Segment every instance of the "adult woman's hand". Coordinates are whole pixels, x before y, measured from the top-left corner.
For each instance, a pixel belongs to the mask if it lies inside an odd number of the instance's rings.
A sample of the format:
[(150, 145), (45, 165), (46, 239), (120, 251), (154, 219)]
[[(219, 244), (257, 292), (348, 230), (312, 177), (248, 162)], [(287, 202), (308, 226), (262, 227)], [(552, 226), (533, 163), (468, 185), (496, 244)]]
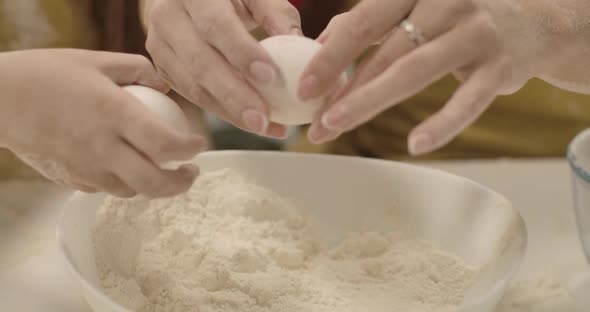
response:
[(376, 115), (408, 98), (449, 73), (453, 73), (463, 83), (443, 108), (414, 129), (409, 136), (408, 150), (413, 154), (422, 154), (433, 150), (445, 144), (476, 119), (499, 94), (507, 94), (519, 89), (531, 78), (549, 72), (560, 56), (555, 45), (560, 43), (558, 32), (567, 27), (552, 10), (558, 7), (547, 1), (467, 0), (364, 0), (351, 11), (335, 18), (318, 39), (325, 45), (304, 72), (300, 94), (301, 99), (312, 98), (330, 88), (340, 73), (372, 45), (381, 41), (380, 47), (361, 64), (347, 88), (334, 99), (312, 125), (309, 136), (312, 141), (321, 142), (333, 139), (343, 132), (353, 129)]
[(215, 113), (229, 122), (243, 129), (257, 134), (280, 138), (286, 136), (286, 127), (269, 122), (269, 106), (249, 84), (250, 80), (270, 84), (277, 78), (277, 68), (270, 56), (248, 32), (259, 25), (270, 35), (289, 34), (301, 34), (300, 18), (297, 10), (286, 0), (146, 0), (143, 7), (144, 22), (147, 26), (147, 39), (146, 46), (159, 71), (168, 83), (180, 94), (202, 108)]
[(198, 168), (193, 165), (185, 165), (176, 170), (163, 170), (157, 165), (171, 161), (192, 159), (197, 153), (205, 148), (205, 141), (200, 135), (178, 132), (162, 121), (134, 97), (119, 86), (134, 84), (144, 85), (166, 92), (170, 89), (159, 77), (153, 65), (144, 56), (115, 53), (61, 49), (51, 49), (0, 53), (0, 88), (2, 95), (0, 106), (0, 146), (10, 149), (20, 158), (51, 180), (85, 192), (104, 191), (123, 198), (140, 194), (153, 197), (171, 196), (187, 190), (198, 174)]

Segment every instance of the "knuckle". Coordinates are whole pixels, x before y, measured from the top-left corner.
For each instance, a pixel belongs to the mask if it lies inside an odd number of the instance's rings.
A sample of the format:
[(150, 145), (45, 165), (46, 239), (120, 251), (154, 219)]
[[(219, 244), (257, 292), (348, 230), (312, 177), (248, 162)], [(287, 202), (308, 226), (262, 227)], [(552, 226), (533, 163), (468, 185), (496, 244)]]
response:
[(129, 62), (130, 64), (134, 64), (137, 68), (141, 69), (146, 68), (152, 68), (153, 66), (150, 60), (146, 57), (142, 55), (136, 54), (132, 54), (128, 56), (129, 58)]
[(196, 81), (202, 81), (208, 77), (214, 70), (213, 66), (211, 62), (206, 61), (207, 58), (202, 51), (195, 51), (195, 53), (191, 55), (189, 62), (190, 65), (191, 75)]
[(493, 17), (489, 14), (485, 13), (476, 14), (472, 21), (472, 27), (476, 32), (478, 36), (486, 38), (491, 38), (495, 39), (499, 37), (499, 32), (497, 26), (494, 21)]
[(337, 70), (346, 66), (345, 61), (337, 52), (332, 49), (330, 50), (326, 49), (317, 54), (315, 61), (313, 65), (315, 69), (315, 73), (321, 81), (327, 81), (331, 79), (330, 77), (337, 77)]
[[(432, 68), (436, 67), (436, 54), (427, 50), (423, 50), (420, 55), (414, 54), (402, 59), (396, 64), (398, 72), (405, 73), (410, 72), (414, 73), (409, 76), (407, 83), (413, 83), (416, 81), (420, 81), (424, 79)], [(413, 81), (408, 80), (410, 79)]]
[(326, 29), (328, 28), (339, 27), (345, 22), (349, 13), (350, 12), (346, 12), (337, 15), (331, 18)]
[(237, 98), (238, 98), (236, 93), (237, 91), (231, 88), (225, 87), (219, 92), (219, 93), (216, 97), (220, 104), (224, 107), (234, 107), (235, 103), (237, 102)]
[(467, 67), (463, 67), (456, 70), (453, 73), (458, 80), (462, 83), (466, 82), (468, 80), (472, 73), (472, 69)]
[(371, 20), (363, 10), (356, 10), (349, 13), (346, 17), (349, 21), (347, 23), (341, 24), (346, 35), (352, 40), (365, 41), (368, 39), (373, 37), (374, 33), (373, 27), (370, 22)]
[(204, 97), (203, 92), (204, 92), (202, 88), (199, 84), (193, 83), (188, 86), (187, 90), (188, 94), (188, 99), (192, 102), (197, 104), (201, 103), (201, 102)]
[(449, 0), (447, 1), (441, 1), (443, 2), (436, 1), (438, 5), (438, 3), (442, 3), (444, 6), (443, 12), (444, 11), (454, 16), (460, 15), (461, 16), (473, 13), (477, 11), (478, 5), (475, 0)]
[[(201, 32), (202, 35), (206, 38), (210, 38), (215, 37), (218, 32), (219, 27), (220, 26), (213, 22), (208, 23), (204, 22), (203, 23), (199, 23), (201, 24), (199, 28)], [(212, 19), (216, 19), (218, 18), (214, 18)]]
[(384, 72), (393, 65), (393, 58), (387, 53), (377, 53), (371, 60), (370, 66), (368, 69), (370, 73), (372, 76), (376, 76)]
[(131, 118), (127, 124), (126, 122), (126, 128), (141, 135), (143, 137), (149, 137), (153, 131), (153, 129), (151, 121), (145, 116), (140, 116), (142, 117), (137, 117), (132, 119)]
[(499, 55), (503, 55), (504, 49), (498, 28), (492, 16), (486, 13), (483, 13), (475, 15), (470, 26), (472, 31), (469, 36), (471, 40), (466, 41), (480, 42), (482, 44), (474, 45), (470, 45), (466, 46), (466, 49), (473, 49), (475, 53), (481, 55), (484, 57)]
[[(150, 154), (154, 150), (158, 150), (155, 148), (163, 135), (162, 127), (159, 125), (157, 120), (151, 112), (146, 113), (148, 114), (141, 114), (143, 115), (138, 117), (136, 113), (134, 118), (127, 118), (125, 129), (122, 131), (129, 137), (133, 138), (132, 144), (138, 144), (141, 146), (145, 145), (146, 153)], [(154, 142), (148, 145), (147, 142)], [(153, 155), (145, 155), (150, 157)]]
[(199, 30), (202, 35), (206, 38), (213, 38), (219, 35), (224, 35), (220, 32), (223, 32), (224, 25), (227, 25), (227, 21), (230, 20), (229, 13), (227, 12), (208, 12), (197, 24)]
[(170, 157), (169, 154), (179, 148), (177, 146), (177, 141), (166, 134), (160, 133), (156, 136), (151, 138), (153, 142), (151, 150), (148, 156), (154, 162), (158, 163), (169, 160)]
[(107, 118), (102, 120), (111, 120), (113, 116), (117, 116), (117, 111), (119, 111), (121, 107), (125, 107), (126, 102), (127, 102), (123, 95), (116, 93), (117, 94), (112, 94), (105, 96), (99, 97), (95, 103), (95, 108), (97, 116), (106, 116)]
[(332, 18), (331, 22), (336, 23), (341, 23), (345, 20), (350, 13), (349, 12), (345, 12), (337, 15)]
[(291, 4), (290, 2), (285, 1), (283, 2), (279, 2), (284, 5), (282, 9), (282, 11), (283, 15), (290, 19), (294, 21), (300, 22), (300, 16), (299, 12), (296, 7)]
[(159, 66), (156, 66), (156, 70), (159, 77), (167, 84), (171, 86), (174, 86), (174, 81), (168, 72), (163, 68)]
[(156, 145), (156, 151), (159, 155), (158, 159), (164, 161), (169, 159), (174, 158), (169, 155), (173, 155), (185, 148), (184, 142), (177, 137), (172, 135), (168, 135), (162, 137)]

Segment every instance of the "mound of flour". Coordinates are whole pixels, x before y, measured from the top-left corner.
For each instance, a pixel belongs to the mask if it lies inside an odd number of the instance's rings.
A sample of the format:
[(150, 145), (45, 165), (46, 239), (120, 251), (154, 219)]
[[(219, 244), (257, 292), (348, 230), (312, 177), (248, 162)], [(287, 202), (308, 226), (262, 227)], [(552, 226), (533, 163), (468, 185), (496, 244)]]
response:
[(547, 275), (516, 281), (508, 288), (504, 297), (497, 308), (497, 312), (561, 312), (586, 311), (586, 309), (577, 310), (575, 299), (567, 288), (551, 276)]
[(383, 233), (370, 232), (352, 233), (336, 246), (323, 247), (315, 223), (289, 200), (250, 182), (234, 171), (224, 170), (202, 175), (188, 193), (173, 198), (157, 200), (108, 198), (98, 213), (94, 239), (102, 286), (111, 298), (130, 309), (143, 312), (215, 311), (272, 312), (310, 311), (319, 312), (374, 311), (449, 311), (462, 301), (464, 291), (476, 273), (458, 258), (438, 250), (427, 242), (410, 239), (399, 232)]

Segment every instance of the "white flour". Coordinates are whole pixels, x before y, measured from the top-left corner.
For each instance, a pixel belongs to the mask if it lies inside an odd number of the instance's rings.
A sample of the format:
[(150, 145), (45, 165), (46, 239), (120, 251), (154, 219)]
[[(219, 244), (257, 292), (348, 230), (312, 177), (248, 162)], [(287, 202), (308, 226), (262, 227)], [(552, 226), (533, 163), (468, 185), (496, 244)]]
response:
[(575, 301), (570, 292), (560, 283), (548, 276), (537, 277), (526, 280), (516, 281), (507, 291), (497, 310), (499, 312), (571, 312), (576, 311)]
[(109, 198), (99, 211), (95, 233), (97, 255), (102, 284), (109, 296), (129, 309), (145, 312), (215, 311), (272, 312), (310, 311), (321, 312), (373, 311), (401, 311), (410, 312), (449, 311), (462, 301), (464, 291), (476, 273), (458, 258), (438, 250), (426, 242), (410, 239), (397, 232), (382, 234), (371, 232), (353, 233), (338, 245), (330, 248), (323, 247), (312, 220), (304, 215), (293, 203), (268, 190), (251, 183), (233, 171), (225, 170), (202, 175), (188, 193), (171, 199), (153, 200), (137, 199), (125, 200)]

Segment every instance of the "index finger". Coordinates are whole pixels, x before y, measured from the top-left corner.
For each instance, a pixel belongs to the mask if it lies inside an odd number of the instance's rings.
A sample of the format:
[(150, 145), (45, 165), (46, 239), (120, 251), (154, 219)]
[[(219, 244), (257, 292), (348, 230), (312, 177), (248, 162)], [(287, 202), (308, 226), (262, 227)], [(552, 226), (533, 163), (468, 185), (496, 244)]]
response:
[(338, 81), (337, 77), (363, 53), (367, 48), (386, 34), (406, 16), (414, 6), (417, 0), (392, 1), (388, 0), (364, 0), (347, 14), (330, 30), (330, 34), (323, 41), (323, 47), (312, 60), (302, 75), (299, 92), (299, 97), (305, 101), (318, 97), (325, 93), (334, 83)]
[(226, 1), (185, 1), (186, 10), (202, 39), (211, 45), (232, 65), (240, 71), (243, 75), (260, 83), (269, 84), (273, 82), (278, 74), (272, 58), (261, 46), (248, 31), (243, 24), (240, 18), (231, 3)]
[(264, 0), (241, 0), (246, 6), (251, 13), (253, 17), (262, 28), (271, 36), (289, 34), (302, 35), (300, 15), (297, 9), (288, 1)]

